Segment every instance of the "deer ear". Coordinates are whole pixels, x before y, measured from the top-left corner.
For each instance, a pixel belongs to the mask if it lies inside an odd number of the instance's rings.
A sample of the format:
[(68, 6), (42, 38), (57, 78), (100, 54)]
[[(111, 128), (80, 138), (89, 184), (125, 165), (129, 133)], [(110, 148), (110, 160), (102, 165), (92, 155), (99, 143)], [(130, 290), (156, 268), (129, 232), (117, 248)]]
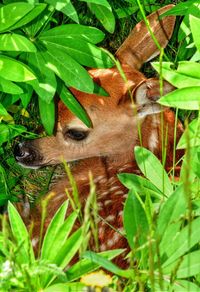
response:
[[(138, 86), (133, 94), (136, 106), (137, 106), (139, 116), (142, 117), (153, 114), (161, 112), (162, 108), (156, 101), (160, 98), (160, 83), (158, 79), (153, 78), (149, 79), (148, 79)], [(174, 90), (175, 89), (171, 84), (164, 80), (163, 85), (162, 94), (164, 95)]]
[[(144, 63), (159, 55), (160, 52), (153, 39), (152, 38), (144, 21), (142, 21), (137, 24), (128, 37), (116, 52), (117, 57), (122, 64), (127, 64), (135, 69), (139, 69), (142, 65)], [(175, 5), (168, 5), (151, 14), (147, 17), (149, 24), (154, 35), (161, 47), (165, 48), (173, 32), (175, 21), (175, 16), (167, 16), (161, 19), (160, 21), (159, 16), (170, 9)]]

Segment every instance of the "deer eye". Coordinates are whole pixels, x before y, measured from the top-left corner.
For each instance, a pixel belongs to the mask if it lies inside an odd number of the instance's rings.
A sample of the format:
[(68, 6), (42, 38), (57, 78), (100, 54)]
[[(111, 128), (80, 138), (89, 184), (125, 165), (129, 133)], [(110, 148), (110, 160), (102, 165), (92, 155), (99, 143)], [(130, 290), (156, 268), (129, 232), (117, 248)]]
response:
[(86, 131), (75, 129), (68, 129), (65, 133), (65, 137), (69, 138), (73, 140), (80, 141), (84, 139), (88, 136), (88, 132)]

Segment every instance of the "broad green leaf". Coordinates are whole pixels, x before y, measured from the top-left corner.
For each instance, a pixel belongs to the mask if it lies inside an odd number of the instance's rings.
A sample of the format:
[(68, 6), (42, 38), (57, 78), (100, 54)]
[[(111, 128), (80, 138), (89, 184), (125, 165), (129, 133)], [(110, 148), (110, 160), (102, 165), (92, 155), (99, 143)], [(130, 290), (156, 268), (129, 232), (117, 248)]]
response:
[(160, 214), (159, 214), (157, 222), (157, 226), (155, 231), (155, 235), (156, 239), (160, 242), (159, 248), (161, 257), (165, 255), (165, 251), (172, 242), (179, 232), (182, 221), (181, 220), (185, 215), (187, 207), (187, 203), (185, 199), (184, 191), (182, 186), (181, 186), (176, 189), (176, 190), (168, 199), (161, 208)]
[(14, 30), (21, 27), (26, 25), (36, 18), (47, 6), (47, 4), (43, 3), (37, 3), (30, 12), (29, 12), (22, 18), (16, 23), (10, 27), (9, 26), (9, 30)]
[(180, 186), (174, 191), (161, 208), (161, 210), (158, 218), (157, 223), (156, 233), (158, 238), (162, 239), (164, 235), (165, 232), (167, 232), (167, 228), (173, 223), (181, 218), (181, 216), (184, 216), (187, 208), (187, 203), (184, 195), (183, 186)]
[(39, 39), (44, 40), (47, 38), (49, 40), (52, 38), (54, 40), (56, 36), (56, 39), (60, 38), (61, 39), (69, 38), (74, 39), (82, 39), (94, 44), (101, 42), (104, 38), (105, 34), (101, 31), (98, 29), (93, 27), (75, 24), (69, 24), (65, 25), (62, 25), (46, 31), (42, 32)]
[[(178, 269), (176, 272), (176, 277), (179, 278), (188, 278), (196, 275), (199, 274), (200, 268), (200, 251), (198, 250), (193, 252), (192, 252), (184, 256), (183, 255), (182, 261), (180, 261), (180, 266), (179, 264)], [(164, 274), (170, 274), (175, 269), (177, 269), (178, 262), (179, 260), (178, 260), (172, 265), (171, 265), (164, 267), (162, 271), (163, 271)]]
[(115, 20), (114, 16), (112, 12), (112, 9), (110, 5), (107, 1), (108, 0), (79, 0), (82, 1), (87, 2), (90, 9), (95, 15), (99, 20), (101, 22), (105, 29), (111, 33), (113, 33), (115, 28)]
[(96, 83), (94, 81), (94, 88), (93, 93), (97, 95), (102, 96), (108, 97), (109, 95), (105, 90)]
[(23, 107), (26, 109), (28, 105), (31, 100), (32, 95), (33, 91), (32, 85), (31, 87), (29, 84), (25, 83), (22, 84), (20, 84), (20, 85), (24, 91), (24, 93), (19, 95), (21, 96), (20, 97)]
[(71, 86), (81, 91), (85, 92), (92, 93), (93, 91), (94, 86), (92, 80), (86, 70), (80, 65), (72, 58), (68, 55), (67, 55), (65, 51), (61, 49), (59, 45), (53, 44), (49, 44), (49, 42), (47, 47), (48, 49), (43, 55), (46, 61), (46, 67), (53, 71), (59, 77), (69, 86)]
[(190, 16), (190, 25), (194, 41), (195, 44), (198, 50), (200, 51), (200, 36), (199, 31), (200, 23), (200, 19), (191, 15)]
[(194, 119), (189, 125), (187, 129), (186, 128), (178, 143), (177, 148), (178, 149), (186, 149), (189, 143), (190, 147), (195, 147), (200, 146), (200, 124), (198, 119)]
[(159, 103), (166, 106), (174, 107), (182, 109), (191, 110), (199, 110), (200, 108), (200, 86), (196, 87), (188, 87), (175, 90), (164, 96), (159, 99), (158, 102)]
[(173, 192), (173, 188), (165, 170), (164, 170), (163, 166), (158, 159), (153, 153), (143, 147), (137, 146), (134, 148), (135, 158), (138, 166), (142, 172), (145, 176), (147, 178), (162, 192), (167, 196), (169, 196)]
[(136, 12), (139, 8), (138, 5), (132, 5), (134, 6), (120, 8), (116, 9), (115, 8), (115, 13), (116, 13), (118, 18), (120, 19), (121, 18), (125, 18), (130, 15), (131, 15)]
[(35, 75), (33, 73), (28, 66), (27, 66), (21, 62), (15, 60), (11, 58), (4, 56), (1, 55), (0, 58), (0, 76), (6, 79), (13, 81), (19, 82), (23, 82), (31, 80), (36, 79)]
[(199, 286), (198, 286), (192, 282), (189, 281), (176, 279), (173, 286), (173, 291), (176, 292), (199, 292)]
[(75, 60), (82, 65), (89, 67), (96, 68), (109, 68), (114, 66), (114, 64), (110, 57), (104, 51), (90, 43), (89, 43), (82, 39), (66, 38), (60, 39), (62, 38), (54, 36), (56, 37), (48, 39), (47, 36), (44, 41), (43, 41), (46, 46), (51, 45), (51, 44), (57, 47), (58, 50), (62, 49), (61, 50), (70, 56)]
[[(25, 25), (24, 29), (28, 36), (29, 35), (34, 40), (36, 35), (36, 39), (38, 39), (37, 36), (39, 36), (41, 32), (41, 28), (43, 28), (46, 26), (48, 18), (49, 19), (51, 19), (52, 15), (55, 11), (54, 12), (54, 7), (50, 5), (47, 5), (47, 6), (41, 14), (36, 17), (38, 18)], [(35, 10), (35, 8), (32, 12), (31, 10), (31, 15)], [(30, 14), (29, 15), (30, 17)]]
[(162, 18), (169, 15), (182, 15), (184, 16), (187, 12), (188, 14), (188, 10), (194, 3), (198, 3), (198, 0), (192, 0), (188, 1), (179, 3), (171, 9), (168, 11), (162, 14), (161, 17)]
[(78, 117), (86, 126), (90, 128), (92, 125), (91, 121), (86, 111), (85, 110), (77, 100), (67, 88), (61, 84), (60, 85), (58, 90), (59, 94), (59, 95), (62, 101), (72, 113)]
[(34, 254), (31, 243), (29, 235), (27, 230), (19, 214), (12, 204), (9, 201), (8, 208), (8, 214), (12, 232), (14, 237), (17, 241), (18, 249), (17, 255), (18, 263), (22, 264), (23, 263), (32, 263), (35, 261)]
[(64, 283), (56, 284), (49, 286), (49, 287), (42, 290), (44, 292), (74, 292), (72, 291), (77, 292), (85, 291), (83, 290), (88, 288), (82, 283), (80, 282), (76, 282), (74, 283)]
[(49, 103), (48, 103), (44, 101), (40, 98), (39, 99), (39, 108), (41, 120), (44, 127), (48, 135), (52, 135), (53, 133), (54, 126), (55, 122), (55, 105), (53, 100)]
[(47, 103), (50, 103), (55, 95), (56, 89), (57, 84), (54, 72), (45, 66), (45, 61), (44, 57), (42, 53), (39, 52), (34, 54), (30, 54), (28, 58), (28, 62), (29, 66), (33, 69), (37, 77), (37, 79), (29, 82), (33, 87), (34, 89), (41, 99)]
[(153, 184), (148, 180), (140, 176), (134, 174), (126, 173), (121, 173), (123, 174), (118, 174), (118, 177), (122, 184), (123, 184), (129, 189), (134, 189), (140, 196), (144, 196), (148, 193), (152, 196), (159, 199), (163, 198), (163, 195), (161, 191)]
[[(126, 200), (124, 208), (124, 212), (123, 216), (124, 226), (126, 234), (127, 239), (131, 248), (137, 248), (141, 246), (145, 243), (147, 242), (147, 238), (149, 234), (149, 226), (146, 214), (144, 209), (140, 201), (137, 197), (135, 192), (133, 189), (129, 191), (127, 200)], [(137, 238), (137, 242), (135, 242), (136, 237)]]
[(54, 0), (46, 0), (47, 3), (53, 6), (56, 10), (60, 11), (64, 14), (66, 15), (73, 20), (78, 23), (79, 21), (77, 13), (75, 9), (70, 0), (62, 0), (58, 1)]
[(60, 228), (64, 222), (65, 217), (68, 206), (68, 201), (65, 201), (58, 210), (51, 221), (45, 234), (45, 235), (42, 246), (41, 255), (41, 259), (48, 259), (50, 254), (52, 254), (53, 249), (56, 248), (56, 251), (59, 246), (57, 248), (55, 244), (57, 239), (55, 240), (56, 237), (58, 232), (59, 232)]
[[(90, 259), (89, 258), (87, 259), (80, 260), (67, 270), (66, 273), (67, 277), (69, 281), (73, 281), (79, 278), (83, 275), (91, 272), (99, 268), (100, 266), (100, 265), (96, 263), (96, 264)], [(109, 260), (111, 260), (121, 254), (121, 253), (125, 251), (122, 249), (117, 249), (115, 250), (111, 250), (99, 253), (96, 253), (99, 255)]]
[(134, 271), (132, 270), (125, 270), (121, 269), (117, 266), (111, 262), (107, 259), (98, 254), (91, 251), (86, 251), (83, 255), (83, 257), (90, 260), (96, 264), (100, 265), (100, 266), (114, 274), (125, 278), (130, 278), (133, 276), (134, 278)]
[[(186, 152), (183, 158), (182, 167), (181, 165), (180, 180), (185, 184), (187, 184), (187, 188), (185, 194), (186, 196), (190, 196), (191, 199), (192, 197), (192, 193), (191, 195), (192, 188), (195, 184), (196, 176), (196, 163), (198, 163), (198, 151), (196, 150), (200, 147), (190, 147), (190, 150)], [(189, 155), (188, 157), (186, 156)]]
[(193, 220), (190, 224), (190, 226), (188, 225), (183, 228), (177, 235), (175, 240), (172, 242), (170, 244), (165, 250), (165, 255), (167, 259), (163, 264), (163, 268), (167, 267), (169, 265), (175, 261), (186, 253), (196, 244), (200, 241), (200, 233), (196, 231), (199, 229), (200, 223), (200, 218), (198, 218)]
[(17, 34), (11, 33), (0, 34), (0, 50), (5, 51), (15, 51), (32, 52), (36, 52), (37, 50), (33, 43), (25, 37)]
[(82, 235), (82, 229), (80, 228), (69, 237), (64, 243), (57, 253), (55, 258), (54, 263), (63, 268), (65, 268), (67, 265), (77, 252), (80, 247), (81, 244), (84, 239)]
[(23, 93), (23, 92), (22, 88), (15, 84), (9, 80), (7, 80), (2, 77), (0, 77), (0, 91), (11, 94), (19, 94)]
[[(82, 235), (82, 229), (80, 228), (76, 231), (67, 239), (68, 233), (66, 237), (67, 238), (64, 238), (62, 242), (60, 240), (59, 245), (53, 254), (49, 255), (49, 259), (48, 260), (52, 263), (62, 268), (64, 268), (68, 265), (71, 260), (75, 255), (80, 247), (81, 244), (84, 239)], [(47, 276), (42, 279), (43, 286), (47, 286), (49, 282), (53, 281), (52, 280), (52, 278), (48, 273)], [(56, 234), (59, 235), (59, 232)], [(74, 217), (73, 213), (72, 214)]]
[(29, 12), (35, 7), (32, 4), (19, 2), (17, 3), (18, 2), (14, 3), (13, 3), (3, 6), (0, 7), (0, 31), (4, 31), (9, 28), (21, 19)]
[[(195, 86), (200, 86), (200, 73), (199, 75), (200, 69), (200, 64), (192, 62), (184, 61), (178, 63), (178, 67), (177, 70), (174, 70), (170, 67), (174, 65), (173, 64), (169, 62), (163, 62), (162, 65), (162, 77), (173, 85), (178, 88), (181, 88)], [(152, 63), (152, 64), (155, 70), (159, 73), (160, 73), (160, 64), (157, 62)]]
[[(58, 266), (62, 265), (63, 269), (65, 267), (65, 263), (68, 264), (68, 259), (70, 260), (73, 256), (70, 255), (73, 254), (74, 249), (70, 250), (70, 246), (68, 250), (65, 245), (69, 246), (71, 245), (71, 241), (74, 242), (74, 236), (76, 239), (76, 233), (72, 233), (74, 234), (69, 238), (68, 237), (74, 225), (77, 218), (77, 213), (75, 212), (71, 213), (66, 220), (62, 223), (64, 215), (64, 212), (66, 212), (66, 208), (67, 206), (68, 205), (64, 204), (52, 220), (53, 220), (48, 230), (48, 233), (52, 234), (53, 232), (54, 236), (52, 239), (48, 239), (49, 236), (47, 236), (44, 243), (45, 245), (42, 249), (42, 259), (48, 260), (51, 263), (57, 264)], [(43, 285), (45, 285), (49, 282), (50, 278), (48, 274), (47, 273), (47, 277), (43, 277), (42, 281)], [(52, 250), (50, 251), (52, 252), (46, 252), (45, 247), (47, 247), (48, 251)], [(56, 227), (56, 222), (60, 225)], [(48, 242), (50, 242), (49, 246), (47, 246)], [(78, 244), (79, 246), (79, 241)]]
[(78, 0), (84, 2), (91, 3), (104, 6), (105, 8), (106, 6), (106, 8), (111, 10), (111, 7), (108, 1), (106, 0)]
[(8, 114), (7, 110), (6, 110), (2, 104), (0, 102), (0, 115), (3, 116)]

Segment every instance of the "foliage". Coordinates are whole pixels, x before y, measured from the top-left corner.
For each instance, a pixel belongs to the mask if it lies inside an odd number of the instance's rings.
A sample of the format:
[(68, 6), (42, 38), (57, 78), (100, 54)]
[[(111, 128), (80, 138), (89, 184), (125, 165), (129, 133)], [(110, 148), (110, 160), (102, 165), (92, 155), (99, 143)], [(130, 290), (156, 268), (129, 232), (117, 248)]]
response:
[[(80, 277), (100, 267), (114, 273), (111, 286), (116, 292), (121, 286), (124, 291), (198, 291), (200, 284), (200, 253), (199, 249), (200, 203), (199, 192), (200, 178), (200, 118), (199, 114), (200, 100), (200, 76), (199, 72), (200, 48), (200, 37), (198, 29), (200, 21), (200, 5), (198, 0), (181, 1), (166, 14), (179, 16), (170, 49), (164, 55), (164, 62), (162, 51), (159, 62), (152, 63), (153, 68), (159, 73), (161, 88), (163, 79), (168, 81), (178, 89), (160, 98), (159, 103), (174, 108), (185, 123), (185, 131), (178, 144), (178, 148), (186, 151), (180, 173), (180, 177), (177, 182), (175, 175), (176, 164), (168, 174), (156, 157), (149, 150), (137, 146), (134, 151), (138, 166), (144, 177), (133, 174), (120, 174), (119, 179), (130, 190), (124, 208), (124, 227), (131, 250), (129, 257), (131, 264), (129, 270), (123, 270), (113, 264), (110, 260), (122, 252), (118, 250), (98, 254), (88, 251), (82, 254), (83, 258), (69, 268), (66, 267), (76, 252), (80, 251), (87, 227), (83, 226), (71, 233), (77, 215), (77, 209), (66, 220), (67, 202), (62, 205), (52, 220), (47, 231), (38, 257), (35, 257), (29, 235), (19, 215), (13, 205), (9, 202), (8, 213), (10, 228), (3, 219), (0, 237), (0, 289), (4, 291), (39, 291), (63, 291), (82, 290), (86, 285), (78, 281)], [(22, 178), (27, 176), (31, 171), (21, 169), (15, 162), (11, 153), (14, 139), (18, 137), (36, 138), (30, 131), (40, 126), (39, 115), (47, 134), (51, 134), (54, 128), (55, 110), (54, 98), (57, 93), (66, 106), (90, 128), (91, 124), (85, 111), (76, 100), (67, 87), (74, 87), (85, 92), (106, 95), (105, 91), (94, 83), (83, 66), (98, 68), (113, 66), (113, 61), (105, 51), (96, 46), (105, 39), (103, 45), (124, 34), (117, 31), (121, 25), (123, 31), (130, 29), (130, 15), (134, 13), (134, 22), (141, 20), (143, 14), (160, 8), (160, 3), (154, 0), (148, 1), (131, 0), (127, 1), (87, 0), (57, 2), (53, 0), (17, 2), (4, 0), (0, 7), (0, 154), (0, 206), (6, 205), (8, 200), (15, 202), (19, 194), (25, 192), (20, 184)], [(53, 172), (48, 171), (48, 182)], [(162, 5), (171, 3), (165, 0)], [(94, 23), (98, 28), (91, 27)], [(85, 12), (80, 12), (80, 6)]]
[[(65, 216), (69, 205), (67, 200), (59, 209), (54, 216), (46, 232), (39, 256), (35, 257), (30, 237), (24, 224), (20, 216), (14, 206), (10, 202), (8, 206), (8, 215), (11, 228), (11, 232), (3, 219), (3, 229), (0, 235), (0, 291), (39, 291), (41, 288), (44, 291), (54, 291), (58, 288), (62, 291), (71, 291), (71, 287), (78, 289), (82, 289), (85, 285), (78, 282), (70, 283), (85, 274), (99, 268), (98, 264), (95, 265), (90, 259), (83, 259), (66, 269), (67, 265), (78, 251), (81, 245), (85, 239), (82, 226), (71, 234), (71, 232), (78, 214), (75, 210), (66, 220)], [(120, 254), (122, 250), (114, 250), (101, 253), (102, 258), (111, 259)]]

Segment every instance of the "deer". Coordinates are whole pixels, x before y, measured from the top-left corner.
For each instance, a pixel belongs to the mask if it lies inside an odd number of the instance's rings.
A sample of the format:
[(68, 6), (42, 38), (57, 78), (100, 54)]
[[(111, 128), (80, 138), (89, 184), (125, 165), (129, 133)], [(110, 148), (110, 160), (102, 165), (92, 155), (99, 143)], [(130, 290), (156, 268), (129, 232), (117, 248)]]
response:
[[(100, 219), (98, 223), (99, 250), (103, 251), (118, 248), (128, 248), (128, 244), (123, 232), (123, 206), (127, 196), (127, 188), (120, 183), (116, 175), (120, 173), (139, 173), (133, 151), (135, 146), (140, 144), (138, 129), (139, 122), (142, 138), (142, 146), (152, 151), (157, 157), (161, 159), (162, 146), (161, 114), (163, 117), (164, 129), (168, 129), (167, 134), (166, 167), (170, 167), (172, 163), (174, 140), (178, 141), (183, 131), (181, 123), (175, 124), (175, 114), (171, 109), (162, 107), (156, 102), (160, 96), (159, 78), (147, 78), (139, 71), (142, 65), (159, 55), (160, 51), (151, 36), (143, 20), (137, 24), (128, 37), (119, 48), (115, 55), (120, 63), (126, 78), (123, 78), (117, 67), (102, 69), (89, 69), (88, 72), (93, 80), (108, 93), (109, 97), (86, 93), (70, 87), (71, 92), (85, 109), (92, 122), (92, 127), (88, 128), (85, 124), (66, 108), (62, 101), (58, 101), (58, 118), (55, 135), (22, 142), (15, 147), (14, 153), (16, 161), (24, 167), (33, 168), (38, 168), (43, 166), (60, 164), (63, 158), (67, 163), (75, 162), (71, 169), (72, 173), (77, 185), (80, 201), (83, 207), (89, 193), (90, 185), (88, 175), (91, 171), (96, 188), (98, 212)], [(175, 23), (175, 16), (166, 16), (161, 19), (158, 17), (174, 6), (170, 4), (149, 15), (147, 19), (154, 35), (162, 48), (166, 47), (172, 35)], [(67, 198), (65, 190), (72, 191), (69, 180), (66, 176), (53, 185), (50, 191), (55, 194), (50, 198), (47, 208), (47, 215), (45, 223), (45, 229), (56, 211)], [(18, 203), (18, 209), (27, 225), (33, 220), (34, 222), (32, 245), (37, 245), (39, 240), (39, 232), (41, 213), (41, 207), (39, 203), (32, 209), (26, 204)], [(163, 96), (176, 88), (164, 80), (163, 85)], [(122, 259), (118, 257), (117, 264), (122, 265)], [(176, 137), (174, 137), (174, 126), (177, 126)], [(68, 214), (73, 210), (69, 207)]]

